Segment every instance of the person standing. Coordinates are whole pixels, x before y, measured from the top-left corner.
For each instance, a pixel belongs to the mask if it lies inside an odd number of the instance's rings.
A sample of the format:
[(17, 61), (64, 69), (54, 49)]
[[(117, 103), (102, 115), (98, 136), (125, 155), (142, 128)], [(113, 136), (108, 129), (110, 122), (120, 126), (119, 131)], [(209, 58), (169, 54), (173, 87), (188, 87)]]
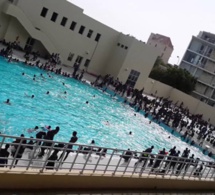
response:
[[(76, 141), (77, 143), (78, 137), (77, 136), (77, 132), (75, 131), (73, 131), (72, 136), (69, 142), (70, 143), (73, 143), (71, 144), (70, 144), (67, 146), (67, 150), (68, 148), (69, 150), (68, 149), (64, 158), (63, 161), (65, 161), (66, 160), (68, 156), (71, 151), (72, 147), (73, 149), (73, 145)], [(59, 159), (58, 160), (59, 162), (62, 157), (63, 159), (63, 156), (64, 152), (63, 151)]]
[[(48, 131), (45, 137), (43, 138), (46, 140), (51, 140), (52, 141), (53, 140), (55, 135), (59, 132), (60, 128), (60, 127), (57, 126), (55, 130)], [(50, 142), (46, 142), (44, 141), (42, 146), (43, 146), (41, 149), (41, 151), (39, 155), (37, 156), (42, 157), (44, 154), (44, 152), (46, 148), (45, 147), (45, 146), (49, 147), (53, 144)]]

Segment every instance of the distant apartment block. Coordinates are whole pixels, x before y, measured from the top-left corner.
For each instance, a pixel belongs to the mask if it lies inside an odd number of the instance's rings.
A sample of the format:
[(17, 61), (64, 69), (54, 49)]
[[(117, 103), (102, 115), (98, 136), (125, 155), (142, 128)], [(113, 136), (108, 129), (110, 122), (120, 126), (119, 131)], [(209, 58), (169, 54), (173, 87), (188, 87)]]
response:
[(210, 105), (213, 106), (215, 105), (215, 50), (215, 34), (207, 33), (209, 32), (201, 31), (198, 36), (193, 36), (181, 62), (180, 67), (181, 68), (188, 70), (192, 75), (198, 79), (198, 80), (195, 91), (193, 91), (193, 96)]
[(159, 56), (160, 56), (164, 63), (168, 63), (169, 59), (170, 58), (172, 53), (174, 49), (173, 45), (170, 38), (166, 36), (158, 34), (151, 33), (151, 34), (147, 42), (147, 44), (152, 46), (156, 48), (157, 48), (158, 52), (159, 52)]

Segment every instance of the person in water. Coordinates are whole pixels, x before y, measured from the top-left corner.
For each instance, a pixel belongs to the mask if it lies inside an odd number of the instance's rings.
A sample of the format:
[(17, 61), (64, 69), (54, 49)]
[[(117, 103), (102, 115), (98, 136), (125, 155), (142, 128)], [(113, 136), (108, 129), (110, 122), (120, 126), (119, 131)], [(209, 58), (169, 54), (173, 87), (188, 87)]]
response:
[(86, 105), (87, 104), (90, 102), (86, 101)]
[(132, 132), (130, 130), (129, 135), (132, 135)]
[(48, 96), (50, 92), (48, 91), (46, 93)]
[(7, 99), (4, 103), (8, 105), (11, 105), (10, 99)]

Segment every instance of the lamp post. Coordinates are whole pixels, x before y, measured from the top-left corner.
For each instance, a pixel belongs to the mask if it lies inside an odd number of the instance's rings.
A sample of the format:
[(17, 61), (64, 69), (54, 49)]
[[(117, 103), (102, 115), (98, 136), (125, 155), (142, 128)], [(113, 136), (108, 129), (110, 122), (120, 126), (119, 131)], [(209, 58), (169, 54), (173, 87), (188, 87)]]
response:
[(177, 55), (178, 62), (177, 60), (177, 65), (179, 65), (180, 59), (179, 55), (178, 57)]

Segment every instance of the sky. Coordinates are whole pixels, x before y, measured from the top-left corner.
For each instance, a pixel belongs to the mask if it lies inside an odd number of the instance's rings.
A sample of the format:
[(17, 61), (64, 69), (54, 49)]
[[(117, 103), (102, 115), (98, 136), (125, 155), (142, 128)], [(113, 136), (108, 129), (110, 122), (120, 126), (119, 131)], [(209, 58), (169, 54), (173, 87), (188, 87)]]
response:
[(181, 60), (193, 35), (198, 35), (199, 31), (207, 31), (215, 34), (215, 0), (68, 0), (83, 9), (85, 14), (124, 34), (129, 34), (146, 43), (151, 32), (165, 35), (170, 37), (174, 46), (174, 51), (169, 61), (171, 64), (178, 64), (178, 55), (180, 60)]

